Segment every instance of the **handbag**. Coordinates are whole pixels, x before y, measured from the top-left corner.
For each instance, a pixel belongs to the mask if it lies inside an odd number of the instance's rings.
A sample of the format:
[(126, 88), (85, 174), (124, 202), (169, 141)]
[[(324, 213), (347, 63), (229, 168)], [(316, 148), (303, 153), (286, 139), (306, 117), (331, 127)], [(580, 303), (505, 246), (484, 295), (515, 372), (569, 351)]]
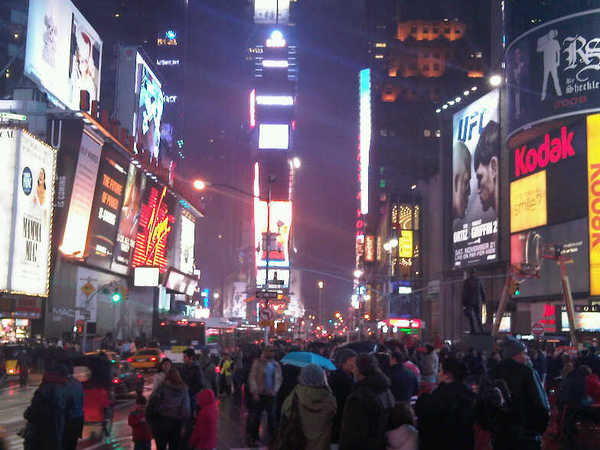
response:
[(275, 438), (269, 448), (269, 450), (302, 450), (306, 449), (307, 441), (302, 428), (297, 392), (294, 392), (292, 402), (290, 414), (287, 420), (283, 420)]

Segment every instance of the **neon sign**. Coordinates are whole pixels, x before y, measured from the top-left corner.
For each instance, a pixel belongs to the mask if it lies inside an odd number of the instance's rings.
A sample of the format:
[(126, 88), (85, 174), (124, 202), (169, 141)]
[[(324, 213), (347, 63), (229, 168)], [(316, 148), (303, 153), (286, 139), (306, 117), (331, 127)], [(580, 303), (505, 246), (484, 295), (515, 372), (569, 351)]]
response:
[(133, 256), (132, 267), (158, 267), (161, 272), (165, 272), (168, 264), (167, 253), (167, 239), (175, 220), (173, 216), (169, 214), (165, 199), (167, 188), (164, 186), (160, 194), (157, 188), (152, 187), (149, 194), (148, 203), (142, 206), (139, 229), (136, 240)]

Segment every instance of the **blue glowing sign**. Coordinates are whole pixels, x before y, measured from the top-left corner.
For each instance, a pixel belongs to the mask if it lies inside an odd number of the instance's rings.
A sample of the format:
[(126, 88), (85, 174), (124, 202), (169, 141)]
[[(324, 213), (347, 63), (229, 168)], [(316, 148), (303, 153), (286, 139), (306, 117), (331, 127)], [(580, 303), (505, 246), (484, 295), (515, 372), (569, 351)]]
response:
[(165, 32), (165, 37), (168, 39), (172, 40), (176, 39), (177, 35), (176, 31), (172, 30), (169, 30)]

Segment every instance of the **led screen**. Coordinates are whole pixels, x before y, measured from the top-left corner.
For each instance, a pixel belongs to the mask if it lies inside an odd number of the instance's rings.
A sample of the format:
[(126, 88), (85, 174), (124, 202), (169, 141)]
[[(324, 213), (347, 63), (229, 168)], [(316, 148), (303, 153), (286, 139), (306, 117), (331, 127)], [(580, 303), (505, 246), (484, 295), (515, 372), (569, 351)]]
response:
[(137, 110), (134, 116), (134, 128), (135, 132), (136, 146), (141, 146), (144, 150), (149, 152), (154, 159), (158, 159), (161, 134), (161, 120), (163, 112), (164, 100), (164, 96), (161, 83), (139, 53), (136, 56), (136, 80)]
[(511, 232), (516, 232), (545, 225), (547, 220), (546, 170), (510, 183), (510, 192)]
[(289, 147), (289, 124), (259, 124), (259, 149), (266, 149), (287, 150)]
[[(272, 289), (286, 289), (289, 287), (289, 283), (290, 273), (289, 269), (278, 269), (269, 267), (269, 280), (270, 282), (268, 287)], [(257, 279), (256, 277), (257, 286), (262, 287), (266, 287), (266, 268), (259, 268), (257, 272)], [(273, 283), (274, 279), (278, 281), (278, 283)]]
[(194, 255), (195, 233), (195, 224), (193, 220), (183, 213), (180, 217), (181, 236), (180, 243), (180, 261), (179, 268), (183, 273), (192, 274), (194, 270)]
[(275, 201), (271, 202), (270, 221), (270, 242), (267, 244), (267, 202), (261, 201), (256, 201), (254, 210), (255, 232), (255, 238), (257, 258), (256, 259), (258, 268), (266, 266), (268, 247), (269, 261), (269, 267), (289, 267), (289, 239), (292, 220), (292, 202)]
[(360, 206), (362, 214), (368, 214), (369, 208), (369, 175), (371, 136), (372, 131), (371, 116), (371, 74), (370, 69), (362, 69), (359, 74), (359, 164), (360, 186)]
[(50, 99), (61, 106), (79, 111), (80, 90), (86, 90), (90, 95), (90, 100), (99, 100), (101, 67), (102, 41), (95, 30), (69, 0), (29, 0), (29, 6), (24, 73), (50, 95)]
[(276, 24), (285, 25), (289, 23), (289, 18), (290, 0), (255, 0), (254, 5), (254, 22), (257, 24)]
[(451, 181), (453, 266), (458, 267), (472, 266), (497, 260), (497, 230), (498, 226), (500, 129), (499, 124), (499, 91), (494, 90), (453, 115), (452, 177)]

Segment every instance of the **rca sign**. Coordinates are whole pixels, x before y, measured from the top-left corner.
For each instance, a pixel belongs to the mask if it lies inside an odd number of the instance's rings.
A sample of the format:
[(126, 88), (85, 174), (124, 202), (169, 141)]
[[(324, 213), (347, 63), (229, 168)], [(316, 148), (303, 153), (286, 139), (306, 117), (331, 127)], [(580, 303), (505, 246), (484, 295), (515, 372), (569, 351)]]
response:
[(575, 156), (575, 151), (572, 143), (574, 135), (574, 131), (568, 131), (567, 126), (562, 126), (560, 132), (560, 137), (553, 137), (548, 133), (545, 135), (544, 140), (538, 148), (533, 148), (527, 149), (527, 145), (524, 145), (520, 148), (514, 150), (515, 174), (516, 178), (546, 167), (549, 164), (555, 164), (562, 160)]
[(587, 117), (588, 162), (588, 170), (589, 234), (590, 288), (590, 295), (600, 295), (600, 114), (596, 114)]

